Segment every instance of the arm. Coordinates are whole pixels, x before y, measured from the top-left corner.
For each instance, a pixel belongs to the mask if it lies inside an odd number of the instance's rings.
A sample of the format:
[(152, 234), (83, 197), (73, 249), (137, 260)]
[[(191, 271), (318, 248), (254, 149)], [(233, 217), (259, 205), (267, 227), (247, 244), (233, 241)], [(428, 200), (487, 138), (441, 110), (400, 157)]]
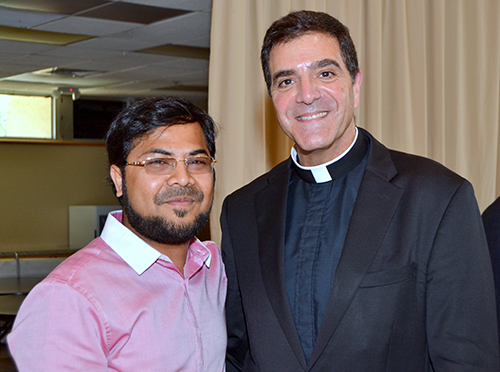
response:
[(228, 343), (226, 359), (226, 368), (228, 372), (242, 371), (245, 357), (248, 351), (248, 343), (242, 303), (234, 259), (232, 244), (229, 233), (229, 229), (227, 219), (227, 198), (223, 206), (221, 217), (222, 239), (221, 248), (228, 281), (228, 285), (226, 301), (226, 317), (228, 336)]
[(105, 328), (102, 321), (103, 315), (89, 298), (65, 283), (53, 280), (44, 282), (35, 287), (23, 303), (17, 317), (12, 331), (8, 338), (8, 346), (20, 372), (53, 371), (107, 371), (107, 350)]
[(496, 323), (496, 311), (492, 272), (487, 246), (481, 219), (472, 188), (468, 182), (464, 182), (456, 191), (450, 201), (438, 227), (428, 264), (427, 279), (427, 329), (430, 359), (435, 371), (457, 372), (462, 371), (492, 372), (499, 371), (498, 339)]

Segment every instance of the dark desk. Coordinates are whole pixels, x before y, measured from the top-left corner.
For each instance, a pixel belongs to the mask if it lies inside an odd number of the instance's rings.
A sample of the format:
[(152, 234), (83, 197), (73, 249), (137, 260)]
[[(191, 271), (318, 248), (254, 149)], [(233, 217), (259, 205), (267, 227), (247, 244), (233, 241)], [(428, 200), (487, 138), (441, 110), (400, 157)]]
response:
[(33, 287), (41, 281), (45, 277), (23, 277), (19, 278), (13, 277), (11, 278), (0, 278), (0, 296), (11, 295), (24, 295), (28, 294)]
[(5, 316), (16, 316), (19, 308), (26, 297), (26, 295), (5, 295), (0, 297), (0, 317)]
[(7, 294), (0, 296), (0, 321), (4, 323), (0, 327), (0, 341), (9, 333), (11, 329), (18, 311), (22, 303), (27, 296), (22, 294), (20, 295)]

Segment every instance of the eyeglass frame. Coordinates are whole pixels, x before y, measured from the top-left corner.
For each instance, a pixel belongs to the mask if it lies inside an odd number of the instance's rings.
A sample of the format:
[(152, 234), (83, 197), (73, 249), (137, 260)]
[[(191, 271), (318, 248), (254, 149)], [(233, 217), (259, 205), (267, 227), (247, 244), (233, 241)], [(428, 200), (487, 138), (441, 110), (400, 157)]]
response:
[[(186, 166), (186, 170), (191, 174), (206, 174), (204, 173), (190, 173), (188, 165), (187, 160), (191, 159), (202, 158), (210, 159), (211, 173), (215, 170), (214, 166), (217, 161), (214, 157), (207, 155), (196, 155), (192, 156), (182, 159), (178, 159), (171, 157), (148, 157), (146, 160), (142, 161), (129, 162), (125, 163), (125, 166), (129, 165), (134, 166), (142, 166), (148, 174), (153, 175), (171, 175), (175, 170), (179, 162), (183, 162)], [(151, 160), (155, 160), (156, 159), (170, 159), (175, 161), (171, 173), (157, 174), (153, 174), (149, 173), (146, 166), (147, 162)], [(210, 172), (206, 172), (206, 173), (210, 173)]]

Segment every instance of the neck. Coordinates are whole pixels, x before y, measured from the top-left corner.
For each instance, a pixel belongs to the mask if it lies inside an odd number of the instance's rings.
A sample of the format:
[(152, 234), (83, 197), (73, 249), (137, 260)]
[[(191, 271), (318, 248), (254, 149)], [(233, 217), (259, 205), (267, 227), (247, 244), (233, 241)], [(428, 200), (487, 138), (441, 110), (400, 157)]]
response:
[(307, 167), (312, 167), (334, 162), (344, 156), (354, 144), (359, 130), (354, 126), (352, 126), (352, 130), (348, 128), (341, 138), (334, 142), (331, 147), (324, 149), (317, 150), (309, 152), (305, 152), (296, 145), (295, 148), (300, 165)]

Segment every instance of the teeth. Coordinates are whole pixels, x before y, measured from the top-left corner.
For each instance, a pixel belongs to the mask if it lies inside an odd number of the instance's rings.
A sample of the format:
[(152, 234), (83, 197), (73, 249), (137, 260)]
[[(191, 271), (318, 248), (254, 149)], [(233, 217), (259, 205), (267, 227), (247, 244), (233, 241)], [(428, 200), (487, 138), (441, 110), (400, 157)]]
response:
[(309, 116), (302, 116), (297, 118), (297, 120), (301, 121), (305, 120), (309, 120), (318, 118), (323, 117), (327, 114), (326, 112), (322, 112), (317, 114)]

